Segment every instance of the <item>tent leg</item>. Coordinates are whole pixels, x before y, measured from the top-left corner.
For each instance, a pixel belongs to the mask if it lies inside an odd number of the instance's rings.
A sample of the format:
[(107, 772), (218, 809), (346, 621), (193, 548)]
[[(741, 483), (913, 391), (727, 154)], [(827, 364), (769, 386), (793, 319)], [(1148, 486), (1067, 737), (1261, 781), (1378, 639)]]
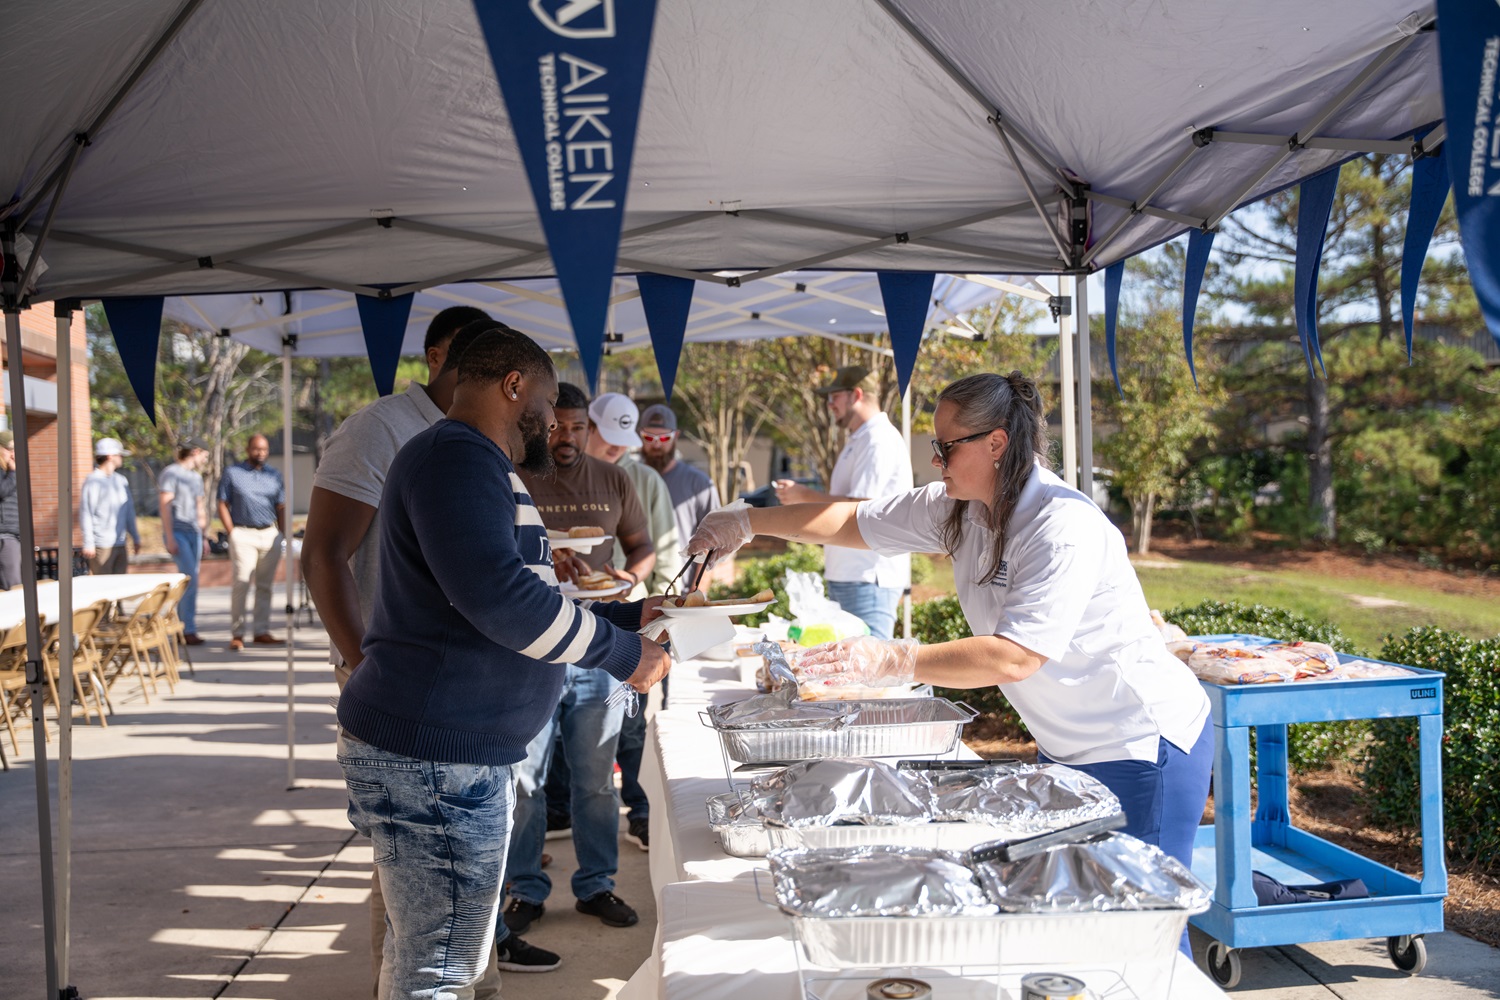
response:
[(294, 591), (298, 561), (293, 556), (293, 507), (294, 489), (292, 427), (292, 401), (291, 360), (295, 339), (289, 336), (283, 339), (282, 366), (283, 440), (284, 475), (286, 499), (282, 529), (285, 591), (287, 716), (286, 722), (287, 750), (287, 790), (296, 788), (295, 727), (295, 610)]
[[(911, 428), (911, 389), (909, 383), (902, 397), (901, 420), (902, 437), (909, 459), (912, 451)], [(911, 638), (911, 592), (909, 585), (903, 597), (903, 638)]]
[[(27, 650), (26, 668), (33, 723), (39, 857), (41, 871), (47, 1000), (58, 998), (57, 916), (53, 865), (52, 820), (44, 710), (45, 685), (38, 606), (33, 512), (22, 359), (19, 307), (11, 298), (4, 307), (6, 358), (12, 404), (10, 414), (16, 457), (23, 598), (26, 620)], [(4, 248), (7, 269), (14, 267), (14, 246), (8, 233)]]
[(1087, 294), (1088, 275), (1073, 277), (1074, 295), (1074, 309), (1078, 334), (1078, 356), (1079, 466), (1079, 490), (1092, 499), (1093, 493), (1093, 455), (1091, 346)]
[(72, 328), (73, 302), (60, 302), (55, 305), (58, 416), (57, 424), (59, 488), (58, 507), (58, 595), (60, 628), (58, 653), (59, 667), (59, 806), (58, 968), (60, 982), (67, 984), (70, 979), (72, 768), (72, 699), (74, 691), (74, 636), (71, 626), (73, 611), (73, 572), (72, 549), (73, 527), (72, 485)]
[[(1077, 441), (1074, 374), (1073, 327), (1073, 317), (1064, 312), (1058, 315), (1059, 333), (1059, 366), (1060, 412), (1062, 428), (1062, 463), (1061, 478), (1069, 486), (1077, 487)], [(1063, 296), (1067, 288), (1067, 282), (1061, 274), (1057, 279), (1059, 297)]]

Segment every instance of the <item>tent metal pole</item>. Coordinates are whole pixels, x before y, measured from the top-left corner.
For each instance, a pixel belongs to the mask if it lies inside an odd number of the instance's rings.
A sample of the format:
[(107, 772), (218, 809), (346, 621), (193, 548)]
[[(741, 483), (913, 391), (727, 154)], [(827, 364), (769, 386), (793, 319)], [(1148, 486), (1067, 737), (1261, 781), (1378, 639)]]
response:
[(285, 598), (287, 714), (286, 719), (287, 754), (287, 790), (296, 788), (295, 729), (295, 603), (294, 595), (297, 561), (293, 554), (294, 471), (293, 467), (291, 358), (296, 339), (294, 335), (283, 336), (282, 366), (283, 456), (286, 500), (282, 527)]
[[(1067, 310), (1058, 314), (1059, 334), (1059, 366), (1060, 412), (1063, 438), (1062, 479), (1068, 485), (1076, 488), (1077, 452), (1076, 410), (1074, 377), (1073, 322)], [(1060, 298), (1066, 290), (1066, 280), (1060, 274), (1057, 278), (1058, 294)]]
[(1077, 363), (1079, 427), (1079, 490), (1089, 497), (1093, 497), (1093, 466), (1092, 387), (1090, 325), (1087, 297), (1088, 275), (1074, 275), (1072, 279), (1078, 341)]
[(57, 381), (57, 436), (59, 485), (58, 504), (58, 593), (59, 725), (60, 729), (58, 794), (59, 808), (58, 966), (60, 982), (67, 984), (70, 979), (72, 808), (72, 698), (74, 690), (73, 574), (72, 435), (72, 302), (62, 302), (55, 305)]
[(1267, 177), (1285, 162), (1291, 155), (1324, 127), (1332, 117), (1360, 92), (1371, 78), (1403, 52), (1419, 35), (1413, 34), (1402, 38), (1381, 50), (1370, 62), (1301, 129), (1291, 138), (1278, 156), (1237, 190), (1233, 197), (1226, 200), (1219, 209), (1209, 215), (1203, 228), (1210, 230), (1217, 228), (1224, 218), (1231, 212)]
[[(901, 397), (901, 430), (904, 443), (909, 460), (912, 452), (912, 436), (911, 387), (909, 382)], [(909, 581), (902, 600), (903, 638), (912, 638), (912, 599)]]
[[(58, 938), (49, 771), (44, 709), (46, 691), (38, 605), (33, 512), (19, 310), (15, 294), (7, 288), (4, 310), (6, 361), (11, 401), (11, 426), (16, 457), (23, 600), (26, 623), (26, 675), (32, 715), (39, 856), (42, 892), (47, 998), (53, 1000), (59, 996)], [(7, 285), (20, 275), (15, 274), (13, 229), (7, 229), (3, 240)]]
[(1007, 155), (1022, 181), (1032, 205), (1058, 250), (1060, 259), (1066, 263), (1070, 260), (1068, 250), (1052, 221), (1048, 216), (1041, 202), (1034, 185), (1019, 159), (998, 113), (989, 119), (999, 137)]
[(1204, 218), (1153, 206), (1135, 203), (1123, 198), (1090, 189), (1083, 193), (1088, 200), (1132, 210), (1138, 213), (1178, 223), (1193, 228), (1202, 228), (1206, 222)]
[[(1310, 149), (1318, 149), (1365, 153), (1380, 153), (1396, 155), (1411, 155), (1412, 141), (1329, 137), (1323, 138), (1313, 137), (1300, 142), (1301, 146)], [(1295, 138), (1283, 135), (1254, 133), (1228, 132), (1213, 130), (1213, 141), (1257, 145), (1285, 146)]]

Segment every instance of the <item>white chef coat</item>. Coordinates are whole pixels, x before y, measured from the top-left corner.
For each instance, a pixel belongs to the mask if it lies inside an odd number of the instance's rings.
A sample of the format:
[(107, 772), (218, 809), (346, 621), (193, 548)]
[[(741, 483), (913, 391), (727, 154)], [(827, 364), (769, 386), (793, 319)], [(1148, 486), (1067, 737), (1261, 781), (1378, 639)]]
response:
[[(976, 582), (988, 566), (994, 534), (984, 523), (985, 505), (972, 503), (953, 561), (956, 592), (973, 634), (1003, 636), (1046, 658), (1042, 667), (1026, 679), (1004, 685), (1003, 691), (1048, 757), (1066, 764), (1132, 759), (1156, 761), (1161, 737), (1184, 751), (1192, 748), (1209, 716), (1209, 701), (1192, 672), (1167, 650), (1151, 620), (1141, 586), (1130, 564), (1123, 537), (1090, 500), (1037, 463), (1013, 511), (999, 575), (991, 582)], [(898, 496), (860, 503), (856, 522), (865, 541), (877, 552), (943, 551), (939, 532), (953, 505), (942, 482)]]
[[(830, 494), (840, 496), (880, 499), (909, 491), (914, 483), (909, 450), (904, 440), (884, 413), (877, 413), (851, 434), (835, 465), (831, 478)], [(825, 578), (837, 582), (871, 582), (880, 587), (906, 590), (910, 585), (910, 550), (903, 550), (898, 554), (882, 554), (869, 550), (831, 546), (825, 546)], [(941, 551), (935, 548), (920, 551)]]

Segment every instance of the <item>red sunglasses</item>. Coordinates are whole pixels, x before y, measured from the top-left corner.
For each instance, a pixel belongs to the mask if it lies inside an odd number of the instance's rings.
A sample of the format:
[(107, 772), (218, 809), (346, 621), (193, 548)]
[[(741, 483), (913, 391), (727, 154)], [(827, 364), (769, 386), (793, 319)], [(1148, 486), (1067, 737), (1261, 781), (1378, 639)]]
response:
[(655, 443), (667, 443), (673, 440), (676, 432), (668, 432), (663, 434), (659, 434), (641, 433), (640, 436), (643, 440)]

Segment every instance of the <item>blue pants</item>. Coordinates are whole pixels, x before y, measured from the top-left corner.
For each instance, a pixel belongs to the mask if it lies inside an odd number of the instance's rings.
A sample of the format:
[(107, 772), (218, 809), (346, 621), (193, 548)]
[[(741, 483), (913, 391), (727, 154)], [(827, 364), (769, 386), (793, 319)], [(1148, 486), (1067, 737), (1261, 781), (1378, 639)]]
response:
[(514, 822), (516, 827), (505, 863), (511, 898), (537, 904), (546, 902), (552, 883), (540, 865), (546, 829), (545, 785), (554, 747), (554, 733), (561, 732), (563, 750), (570, 768), (572, 831), (579, 866), (570, 880), (574, 896), (582, 901), (613, 889), (618, 862), (619, 813), (613, 771), (624, 706), (609, 707), (605, 700), (619, 682), (603, 670), (581, 669), (569, 664), (561, 700), (551, 722), (528, 744), (526, 761), (515, 766), (518, 783)]
[(893, 639), (897, 608), (903, 591), (899, 588), (882, 588), (871, 582), (849, 581), (827, 581), (827, 590), (829, 598), (839, 604), (843, 610), (863, 620), (869, 628), (872, 636), (883, 639)]
[(341, 733), (337, 755), (348, 787), (350, 821), (358, 832), (370, 838), (385, 904), (386, 926), (379, 997), (437, 1000), (467, 998), (485, 973), (497, 923), (503, 861), (510, 833), (513, 792), (512, 767), (430, 762), (390, 753)]
[[(1201, 732), (1191, 749), (1186, 753), (1164, 738), (1160, 740), (1157, 761), (1125, 760), (1066, 765), (1090, 775), (1108, 787), (1119, 799), (1128, 820), (1123, 832), (1155, 845), (1191, 869), (1193, 845), (1206, 803), (1213, 767), (1213, 727), (1211, 719), (1206, 719)], [(1192, 957), (1185, 930), (1181, 946), (1184, 953)], [(1052, 760), (1039, 750), (1039, 763), (1061, 763)]]
[(178, 549), (173, 557), (179, 571), (189, 577), (189, 583), (178, 605), (177, 612), (188, 634), (196, 634), (196, 602), (202, 550), (202, 536), (197, 526), (174, 521), (171, 529)]

